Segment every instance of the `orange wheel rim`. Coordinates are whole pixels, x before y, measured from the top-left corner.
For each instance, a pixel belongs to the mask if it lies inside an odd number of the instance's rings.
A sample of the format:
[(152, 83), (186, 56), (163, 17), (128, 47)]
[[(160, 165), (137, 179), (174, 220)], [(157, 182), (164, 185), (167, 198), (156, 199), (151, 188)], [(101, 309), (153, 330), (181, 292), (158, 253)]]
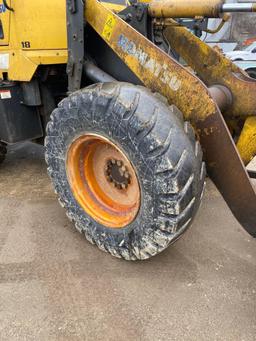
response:
[(86, 134), (76, 139), (71, 145), (68, 151), (66, 164), (69, 183), (74, 196), (79, 204), (85, 211), (89, 215), (97, 222), (107, 227), (119, 229), (123, 228), (129, 224), (135, 219), (140, 207), (140, 189), (138, 180), (134, 169), (131, 163), (121, 149), (106, 138), (95, 134)]

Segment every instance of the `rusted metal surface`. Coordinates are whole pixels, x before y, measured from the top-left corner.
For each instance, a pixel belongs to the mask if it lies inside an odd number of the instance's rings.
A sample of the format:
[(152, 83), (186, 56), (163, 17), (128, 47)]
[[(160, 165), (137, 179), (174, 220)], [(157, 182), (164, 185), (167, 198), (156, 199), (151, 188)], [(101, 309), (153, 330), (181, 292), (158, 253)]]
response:
[(218, 84), (226, 87), (232, 92), (232, 104), (227, 111), (223, 112), (225, 116), (234, 117), (246, 117), (256, 115), (256, 80), (253, 79), (246, 75), (246, 73), (224, 56), (222, 53), (215, 49), (213, 49), (190, 32), (185, 28), (177, 25), (176, 21), (172, 20), (173, 25), (166, 28), (165, 33), (166, 38), (172, 46), (204, 82), (208, 86), (212, 86)]
[(228, 88), (225, 87), (220, 85), (214, 85), (216, 86), (212, 86), (208, 89), (213, 99), (214, 99), (218, 106), (221, 111), (223, 111), (227, 109), (232, 103), (232, 95)]
[[(97, 0), (87, 0), (86, 16), (89, 23), (115, 52), (141, 80), (145, 85), (153, 91), (159, 92), (167, 98), (169, 102), (175, 104), (184, 114), (185, 118), (191, 121), (197, 129), (204, 151), (209, 173), (219, 189), (234, 214), (246, 230), (254, 236), (256, 232), (256, 195), (253, 189), (246, 171), (225, 122), (217, 105), (212, 98), (206, 86), (193, 74), (186, 69), (123, 21), (105, 8)], [(197, 58), (198, 52), (195, 48), (196, 44), (192, 42), (191, 56)], [(214, 75), (214, 66), (217, 60), (211, 60), (207, 61), (213, 69), (211, 71)], [(230, 73), (225, 71), (225, 64), (228, 68), (228, 60), (221, 66), (224, 71), (224, 77)], [(218, 80), (220, 75), (218, 70), (216, 77)], [(180, 39), (180, 34), (176, 34), (177, 40)], [(249, 107), (254, 98), (247, 103)], [(189, 41), (186, 49), (189, 50)], [(238, 96), (236, 102), (240, 103)]]
[(140, 207), (140, 188), (134, 168), (128, 159), (121, 150), (108, 139), (99, 135), (93, 134), (86, 134), (76, 139), (71, 145), (68, 151), (67, 162), (67, 172), (70, 186), (75, 197), (82, 208), (96, 221), (110, 228), (120, 229), (132, 222), (136, 216)]
[[(248, 174), (242, 165), (242, 161), (238, 153), (220, 112), (218, 112), (214, 115), (207, 117), (205, 121), (201, 121), (197, 122), (197, 128), (201, 130), (200, 136), (200, 140), (204, 148), (207, 164), (208, 173), (223, 196), (234, 215), (240, 223), (252, 236), (256, 237), (256, 194), (253, 188)], [(214, 133), (210, 132), (214, 129)]]
[[(171, 19), (172, 24), (165, 29), (165, 36), (172, 46), (193, 69), (204, 82), (208, 86), (222, 85), (230, 91), (232, 96), (232, 104), (223, 110), (222, 113), (226, 119), (239, 118), (245, 119), (256, 115), (256, 80), (251, 78), (241, 69), (224, 56), (223, 54), (216, 49), (213, 49), (191, 33), (185, 28), (177, 25), (175, 21)], [(247, 123), (245, 126), (239, 139), (238, 149), (245, 165), (249, 163), (252, 158), (256, 155), (256, 144), (255, 140), (256, 132), (256, 124), (250, 124), (250, 130)]]
[[(95, 0), (87, 0), (86, 16), (89, 23), (102, 37), (115, 52), (142, 81), (148, 87), (153, 91), (159, 92), (168, 98), (170, 102), (176, 104), (183, 113), (187, 119), (203, 119), (208, 115), (216, 110), (216, 106), (204, 84), (190, 72), (176, 61), (170, 57), (142, 35), (117, 16), (107, 9), (99, 2)], [(201, 101), (193, 94), (200, 93)]]

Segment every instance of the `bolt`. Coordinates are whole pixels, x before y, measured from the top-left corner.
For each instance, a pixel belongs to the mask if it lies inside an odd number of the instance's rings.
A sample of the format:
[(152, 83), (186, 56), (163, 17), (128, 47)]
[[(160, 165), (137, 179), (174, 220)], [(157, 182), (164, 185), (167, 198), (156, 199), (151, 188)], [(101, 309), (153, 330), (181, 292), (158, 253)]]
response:
[(111, 175), (110, 176), (109, 174), (108, 179), (112, 184), (113, 180), (113, 179)]
[[(128, 169), (124, 164), (122, 160), (117, 160), (113, 158), (113, 159), (108, 160), (106, 165), (105, 168), (104, 173), (106, 177), (109, 182), (113, 183), (114, 187), (120, 190), (124, 190), (127, 189), (131, 181), (131, 177), (129, 173)], [(112, 173), (112, 166), (113, 166), (116, 165), (118, 166), (118, 170), (120, 175), (125, 178), (123, 181), (119, 182), (113, 178)]]
[(124, 174), (124, 176), (127, 180), (128, 178), (129, 180), (130, 176), (128, 172), (127, 170)]
[(106, 171), (105, 169), (105, 174), (106, 176), (110, 176), (110, 170), (108, 168)]

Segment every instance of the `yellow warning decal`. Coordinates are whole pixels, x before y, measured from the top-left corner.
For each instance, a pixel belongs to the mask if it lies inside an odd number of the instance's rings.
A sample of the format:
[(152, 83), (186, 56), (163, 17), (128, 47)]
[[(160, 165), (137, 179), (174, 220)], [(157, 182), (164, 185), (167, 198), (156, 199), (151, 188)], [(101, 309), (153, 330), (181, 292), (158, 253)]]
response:
[(112, 34), (114, 28), (116, 24), (116, 20), (114, 16), (111, 14), (109, 15), (108, 15), (102, 34), (103, 38), (105, 38), (108, 42), (111, 38)]

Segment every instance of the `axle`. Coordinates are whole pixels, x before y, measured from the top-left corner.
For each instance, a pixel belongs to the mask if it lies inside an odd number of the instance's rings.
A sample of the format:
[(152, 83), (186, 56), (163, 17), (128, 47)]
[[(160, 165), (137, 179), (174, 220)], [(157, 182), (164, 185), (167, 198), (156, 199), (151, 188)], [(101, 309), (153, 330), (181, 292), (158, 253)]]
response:
[(256, 12), (256, 3), (225, 3), (224, 0), (184, 0), (180, 1), (174, 0), (165, 0), (161, 1), (157, 0), (153, 0), (149, 5), (149, 13), (152, 17), (159, 18), (192, 18), (199, 17), (212, 18), (216, 18), (221, 17), (223, 13), (230, 12)]

